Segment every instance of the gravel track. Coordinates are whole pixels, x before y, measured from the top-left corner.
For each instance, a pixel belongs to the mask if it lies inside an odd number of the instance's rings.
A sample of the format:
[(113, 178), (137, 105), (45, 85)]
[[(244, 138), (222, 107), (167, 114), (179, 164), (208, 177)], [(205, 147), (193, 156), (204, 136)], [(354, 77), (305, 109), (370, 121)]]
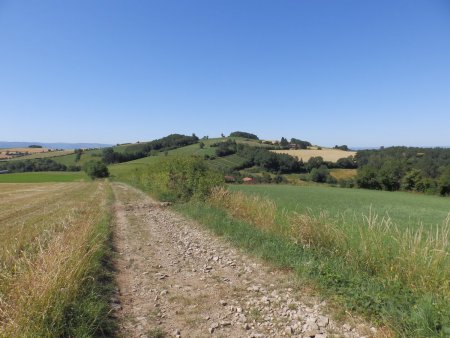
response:
[(327, 302), (311, 295), (311, 290), (301, 286), (291, 273), (275, 269), (237, 249), (223, 239), (217, 237), (199, 225), (170, 210), (163, 204), (154, 201), (143, 193), (124, 184), (112, 183), (116, 199), (115, 212), (115, 245), (119, 255), (116, 262), (118, 291), (111, 303), (120, 322), (121, 334), (125, 337), (158, 337), (164, 333), (166, 337), (281, 337), (285, 336), (308, 337), (371, 337), (382, 336), (375, 328), (354, 318), (348, 318), (338, 323), (331, 319), (333, 311)]

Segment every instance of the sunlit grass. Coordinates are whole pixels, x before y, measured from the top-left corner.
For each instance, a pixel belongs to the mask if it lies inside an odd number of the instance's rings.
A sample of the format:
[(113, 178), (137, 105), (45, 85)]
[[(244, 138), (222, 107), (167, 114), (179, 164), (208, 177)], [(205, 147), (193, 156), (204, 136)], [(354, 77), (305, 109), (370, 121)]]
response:
[(12, 337), (83, 336), (91, 336), (108, 320), (108, 304), (99, 290), (106, 286), (97, 282), (102, 274), (106, 273), (101, 263), (107, 253), (109, 244), (109, 213), (111, 194), (108, 182), (94, 183), (36, 184), (16, 184), (16, 191), (8, 184), (7, 191), (0, 195), (2, 203), (0, 210), (0, 261), (1, 265), (0, 286), (0, 336)]

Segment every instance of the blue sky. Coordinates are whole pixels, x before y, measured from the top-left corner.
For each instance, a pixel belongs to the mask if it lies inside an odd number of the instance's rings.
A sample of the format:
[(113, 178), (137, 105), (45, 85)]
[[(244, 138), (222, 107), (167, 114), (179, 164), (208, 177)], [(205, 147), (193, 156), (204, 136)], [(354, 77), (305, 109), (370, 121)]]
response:
[(300, 138), (322, 145), (348, 144), (353, 146), (408, 145), (434, 146), (450, 144), (450, 2), (445, 0), (375, 0), (371, 1), (321, 0), (271, 1), (256, 0), (128, 1), (0, 1), (0, 140), (15, 141), (19, 140), (116, 143), (149, 140), (174, 133), (216, 136), (238, 130), (253, 132), (265, 139)]

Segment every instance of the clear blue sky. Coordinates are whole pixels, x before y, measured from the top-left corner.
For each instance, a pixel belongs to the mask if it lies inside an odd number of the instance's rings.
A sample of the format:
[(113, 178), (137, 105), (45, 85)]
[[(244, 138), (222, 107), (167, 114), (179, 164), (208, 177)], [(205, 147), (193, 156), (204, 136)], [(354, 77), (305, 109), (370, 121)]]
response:
[(353, 146), (408, 145), (450, 145), (450, 0), (375, 0), (371, 1), (319, 0), (253, 1), (241, 0), (79, 1), (0, 1), (0, 140), (9, 141), (123, 142), (154, 139), (172, 133), (179, 133), (215, 136), (237, 130), (249, 131), (267, 139), (299, 137), (321, 145), (349, 144)]

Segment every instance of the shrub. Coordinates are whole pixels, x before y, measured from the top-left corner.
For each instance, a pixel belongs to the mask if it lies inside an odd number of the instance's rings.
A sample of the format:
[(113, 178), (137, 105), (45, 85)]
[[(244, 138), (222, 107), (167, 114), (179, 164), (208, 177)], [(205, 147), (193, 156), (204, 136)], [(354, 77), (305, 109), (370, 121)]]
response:
[(335, 179), (331, 176), (328, 169), (325, 165), (322, 165), (318, 168), (313, 168), (310, 173), (310, 179), (314, 182), (323, 183), (327, 182), (328, 183), (336, 183)]
[(202, 159), (193, 157), (172, 157), (162, 159), (156, 163), (148, 166), (144, 169), (135, 173), (134, 183), (138, 186), (142, 187), (160, 200), (169, 201), (187, 201), (193, 198), (203, 200), (209, 195), (213, 187), (222, 185), (224, 181), (223, 175), (218, 172), (211, 170)]
[(97, 161), (89, 161), (84, 165), (83, 169), (86, 173), (87, 175), (93, 179), (100, 178), (104, 178), (109, 176), (109, 172), (107, 167), (103, 162)]

